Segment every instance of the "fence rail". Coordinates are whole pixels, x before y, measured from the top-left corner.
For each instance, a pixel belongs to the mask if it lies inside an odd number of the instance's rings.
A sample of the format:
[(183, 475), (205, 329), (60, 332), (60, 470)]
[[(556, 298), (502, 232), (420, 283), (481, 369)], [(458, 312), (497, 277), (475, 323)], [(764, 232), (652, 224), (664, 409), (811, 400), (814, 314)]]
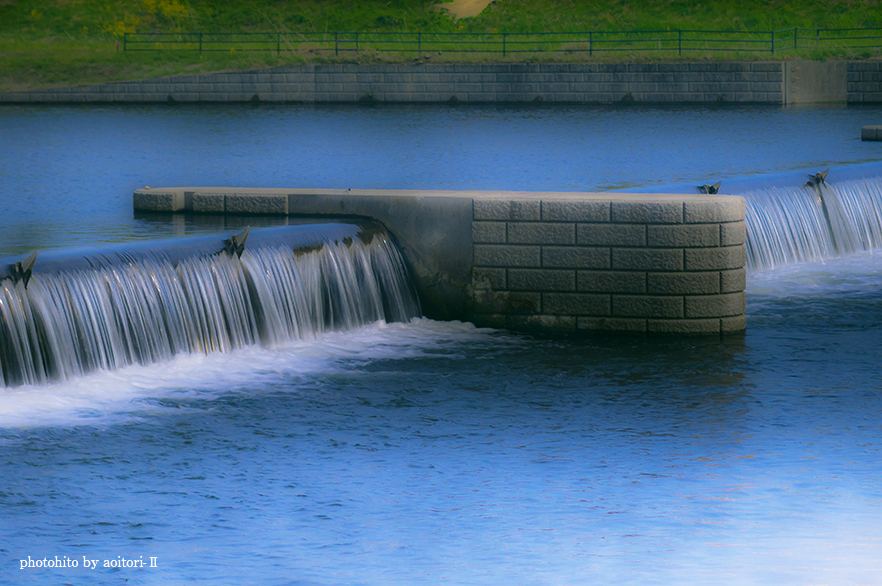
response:
[(720, 51), (776, 54), (801, 49), (869, 49), (882, 47), (882, 28), (821, 29), (792, 28), (772, 31), (727, 31), (693, 30), (639, 31), (599, 31), (544, 33), (452, 33), (339, 31), (335, 32), (143, 33), (124, 33), (123, 51), (149, 51), (180, 50), (204, 52), (269, 51), (308, 51), (338, 55), (369, 50), (386, 53), (493, 53), (503, 55), (526, 53), (585, 53), (590, 55), (612, 52), (648, 52), (677, 53)]

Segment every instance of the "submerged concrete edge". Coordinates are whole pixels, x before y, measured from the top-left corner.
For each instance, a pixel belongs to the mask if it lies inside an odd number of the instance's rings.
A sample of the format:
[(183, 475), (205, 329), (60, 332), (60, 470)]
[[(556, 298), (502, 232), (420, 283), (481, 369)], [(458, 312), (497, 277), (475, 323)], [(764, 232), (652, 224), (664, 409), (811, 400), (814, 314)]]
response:
[(746, 235), (744, 199), (738, 196), (710, 195), (473, 191), (363, 190), (181, 187), (135, 190), (133, 197), (134, 209), (139, 212), (347, 216), (367, 217), (382, 223), (399, 243), (423, 305), (425, 315), (434, 319), (471, 321), (477, 325), (524, 331), (579, 333), (603, 331), (668, 334), (717, 334), (745, 330)]

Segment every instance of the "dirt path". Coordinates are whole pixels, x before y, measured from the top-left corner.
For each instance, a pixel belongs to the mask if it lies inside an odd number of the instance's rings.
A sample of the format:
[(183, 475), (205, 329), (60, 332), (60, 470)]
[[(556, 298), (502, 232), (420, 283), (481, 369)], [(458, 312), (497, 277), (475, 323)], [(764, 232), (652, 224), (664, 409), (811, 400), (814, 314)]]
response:
[(493, 1), (491, 0), (454, 0), (453, 2), (435, 5), (435, 8), (449, 10), (457, 20), (463, 18), (472, 17), (476, 16)]

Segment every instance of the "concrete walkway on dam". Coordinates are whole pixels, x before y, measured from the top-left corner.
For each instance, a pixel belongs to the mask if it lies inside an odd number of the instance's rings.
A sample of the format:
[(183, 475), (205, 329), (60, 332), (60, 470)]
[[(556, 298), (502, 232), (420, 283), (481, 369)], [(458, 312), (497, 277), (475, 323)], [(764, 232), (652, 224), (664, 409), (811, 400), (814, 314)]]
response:
[(181, 187), (136, 190), (132, 199), (137, 212), (250, 215), (368, 217), (383, 224), (401, 248), (428, 318), (470, 321), (478, 325), (525, 331), (580, 333), (603, 331), (667, 334), (718, 334), (745, 330), (745, 199), (736, 196), (702, 195), (519, 192), (287, 189)]
[(358, 64), (296, 65), (263, 70), (183, 76), (0, 94), (0, 103), (215, 103), (246, 102), (299, 103), (633, 103), (760, 103), (765, 104), (864, 103), (882, 102), (882, 62), (797, 61), (628, 64), (528, 64), (506, 63), (465, 64), (412, 64), (362, 65)]

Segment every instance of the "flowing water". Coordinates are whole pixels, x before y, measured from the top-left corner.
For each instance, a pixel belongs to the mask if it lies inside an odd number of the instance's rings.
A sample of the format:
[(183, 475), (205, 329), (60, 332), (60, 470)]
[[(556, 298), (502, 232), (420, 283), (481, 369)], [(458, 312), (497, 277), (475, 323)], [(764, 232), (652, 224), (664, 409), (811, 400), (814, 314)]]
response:
[[(7, 236), (0, 249), (15, 261), (39, 247), (44, 268), (29, 281), (2, 280), (3, 304), (28, 299), (33, 327), (0, 333), (5, 361), (13, 338), (44, 356), (0, 391), (0, 584), (434, 585), (439, 584), (882, 584), (882, 268), (878, 253), (879, 145), (853, 140), (877, 109), (364, 108), (1, 108), (3, 139), (20, 147), (0, 164)], [(228, 184), (438, 188), (681, 190), (720, 179), (725, 192), (746, 195), (749, 218), (748, 330), (744, 335), (688, 339), (535, 337), (417, 318), (395, 252), (381, 232), (350, 224), (256, 231), (241, 257), (218, 252), (242, 219), (131, 217), (131, 189), (142, 184)], [(806, 175), (832, 166), (826, 185), (805, 189)], [(141, 137), (126, 149), (108, 147), (119, 132)], [(582, 147), (598, 164), (576, 170), (573, 156)], [(87, 206), (99, 195), (107, 198), (100, 214)], [(100, 347), (92, 325), (113, 340)], [(152, 241), (106, 247), (106, 241)], [(97, 252), (69, 248), (101, 243)]]

